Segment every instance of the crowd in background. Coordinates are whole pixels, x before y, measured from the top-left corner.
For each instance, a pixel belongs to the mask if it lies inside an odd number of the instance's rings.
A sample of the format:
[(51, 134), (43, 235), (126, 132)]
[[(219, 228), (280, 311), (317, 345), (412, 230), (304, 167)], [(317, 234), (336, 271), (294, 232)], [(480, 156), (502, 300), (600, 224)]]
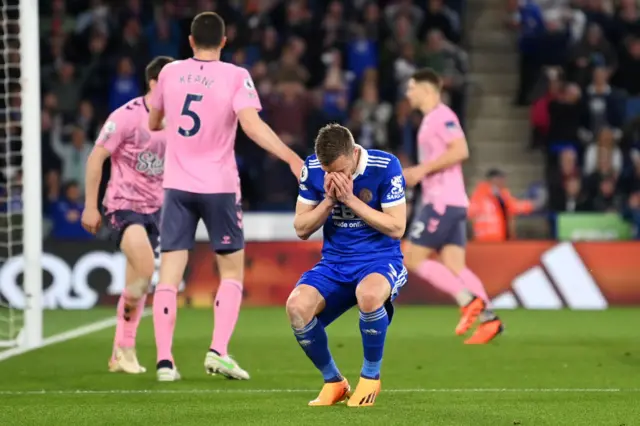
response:
[(519, 3), (512, 23), (520, 30), (520, 86), (515, 102), (520, 105), (531, 105), (532, 147), (545, 152), (550, 210), (557, 212), (616, 212), (640, 226), (640, 178), (640, 12), (636, 0), (591, 0), (571, 1), (549, 0), (525, 0)]
[[(460, 48), (462, 0), (384, 1), (257, 0), (252, 1), (180, 0), (155, 1), (147, 0), (109, 1), (105, 0), (42, 0), (40, 4), (42, 87), (42, 156), (46, 213), (52, 221), (54, 236), (86, 237), (79, 224), (86, 160), (98, 132), (109, 113), (146, 90), (143, 74), (146, 63), (157, 54), (185, 58), (192, 55), (187, 40), (191, 18), (200, 11), (217, 11), (227, 22), (227, 42), (222, 59), (249, 69), (264, 105), (262, 115), (286, 143), (303, 157), (312, 153), (315, 132), (329, 121), (348, 125), (361, 146), (394, 152), (406, 162), (416, 161), (415, 137), (421, 118), (412, 112), (403, 96), (405, 82), (418, 67), (429, 66), (444, 75), (446, 100), (460, 115), (464, 115), (467, 60), (465, 52)], [(293, 210), (298, 186), (285, 164), (266, 154), (238, 131), (236, 150), (246, 210), (276, 211)], [(19, 96), (10, 97), (18, 111), (9, 129), (19, 132)], [(19, 52), (17, 57), (5, 58), (19, 67)], [(102, 184), (108, 180), (109, 168), (107, 164)], [(21, 146), (12, 146), (12, 152), (18, 153)], [(19, 85), (11, 89), (19, 95)]]

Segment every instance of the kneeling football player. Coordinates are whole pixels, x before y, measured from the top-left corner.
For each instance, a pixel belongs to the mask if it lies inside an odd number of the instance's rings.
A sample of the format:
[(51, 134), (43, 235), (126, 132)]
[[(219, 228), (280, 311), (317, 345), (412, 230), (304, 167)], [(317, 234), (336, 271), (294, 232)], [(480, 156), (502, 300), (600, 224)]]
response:
[[(302, 276), (288, 299), (286, 308), (294, 334), (302, 349), (322, 375), (325, 384), (316, 399), (310, 402), (310, 406), (325, 406), (348, 400), (349, 407), (372, 406), (380, 390), (380, 374), (386, 333), (393, 314), (392, 302), (408, 279), (399, 242), (405, 231), (406, 217), (405, 184), (400, 163), (393, 155), (378, 150), (367, 150), (355, 144), (350, 130), (332, 123), (320, 130), (315, 143), (315, 154), (307, 158), (302, 172), (294, 225), (297, 235), (305, 240), (320, 228), (324, 227), (324, 241), (321, 261)], [(353, 393), (347, 380), (339, 371), (329, 350), (325, 327), (356, 304), (360, 311), (360, 327), (364, 351), (364, 361), (358, 385)]]

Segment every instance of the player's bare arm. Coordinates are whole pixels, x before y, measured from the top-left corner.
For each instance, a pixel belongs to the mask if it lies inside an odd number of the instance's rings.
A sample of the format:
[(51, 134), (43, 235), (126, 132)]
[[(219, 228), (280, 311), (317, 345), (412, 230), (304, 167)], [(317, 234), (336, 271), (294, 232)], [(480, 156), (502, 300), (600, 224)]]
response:
[(238, 119), (243, 130), (247, 135), (251, 139), (259, 146), (288, 164), (293, 174), (299, 179), (304, 162), (295, 152), (285, 145), (272, 129), (261, 119), (256, 109), (252, 108), (245, 108), (238, 112)]
[(353, 210), (353, 212), (370, 226), (382, 233), (394, 239), (401, 239), (404, 234), (406, 226), (406, 204), (404, 203), (395, 206), (384, 208), (382, 212), (375, 209), (366, 204), (353, 194), (353, 178), (343, 173), (334, 173), (332, 177), (332, 183), (335, 187), (335, 195), (338, 200)]
[(87, 161), (85, 181), (85, 207), (82, 214), (81, 224), (89, 233), (96, 234), (100, 227), (101, 223), (101, 216), (98, 207), (98, 196), (104, 162), (110, 156), (110, 152), (104, 147), (99, 145), (95, 145)]
[(149, 113), (149, 122), (148, 120), (149, 129), (153, 131), (158, 131), (163, 129), (164, 111), (151, 107)]
[(447, 150), (440, 156), (431, 162), (425, 163), (403, 169), (403, 172), (407, 186), (412, 187), (418, 184), (425, 176), (453, 166), (462, 162), (469, 158), (468, 144), (465, 138), (459, 138), (452, 141), (449, 145)]
[(314, 233), (323, 226), (333, 209), (335, 202), (331, 197), (326, 197), (323, 201), (316, 205), (311, 205), (298, 201), (296, 207), (294, 222), (294, 226), (297, 235), (301, 240), (306, 240)]

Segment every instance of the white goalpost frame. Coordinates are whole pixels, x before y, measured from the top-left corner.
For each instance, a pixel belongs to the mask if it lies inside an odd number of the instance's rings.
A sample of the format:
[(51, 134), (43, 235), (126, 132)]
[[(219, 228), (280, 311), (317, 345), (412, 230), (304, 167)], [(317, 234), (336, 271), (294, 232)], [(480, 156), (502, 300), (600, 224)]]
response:
[(39, 26), (39, 17), (38, 0), (19, 0), (20, 47), (21, 61), (20, 65), (22, 106), (21, 110), (22, 130), (23, 206), (23, 229), (24, 283), (25, 300), (24, 325), (19, 345), (29, 349), (41, 346), (43, 337), (42, 300), (43, 296), (42, 251), (42, 198), (41, 133)]

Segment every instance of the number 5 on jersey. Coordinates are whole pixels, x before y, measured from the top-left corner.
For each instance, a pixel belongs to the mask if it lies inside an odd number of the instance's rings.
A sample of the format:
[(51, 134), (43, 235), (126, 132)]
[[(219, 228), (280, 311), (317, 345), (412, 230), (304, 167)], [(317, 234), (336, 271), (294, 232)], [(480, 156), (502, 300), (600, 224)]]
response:
[(191, 118), (193, 122), (192, 128), (188, 129), (184, 129), (182, 126), (178, 128), (178, 132), (181, 136), (186, 137), (191, 137), (197, 134), (201, 127), (201, 120), (197, 113), (190, 109), (192, 102), (199, 102), (203, 100), (203, 95), (199, 94), (187, 94), (182, 108), (181, 116), (187, 116)]

